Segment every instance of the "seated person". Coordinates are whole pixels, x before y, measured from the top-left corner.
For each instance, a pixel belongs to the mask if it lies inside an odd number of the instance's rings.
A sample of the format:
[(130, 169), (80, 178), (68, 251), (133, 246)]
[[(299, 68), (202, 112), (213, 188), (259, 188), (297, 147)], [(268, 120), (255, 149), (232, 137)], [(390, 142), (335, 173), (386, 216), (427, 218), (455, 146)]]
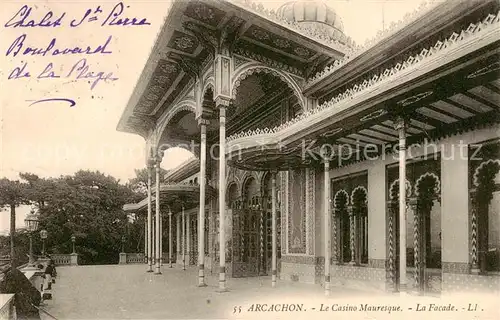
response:
[(40, 293), (31, 283), (22, 272), (15, 268), (10, 268), (5, 274), (3, 281), (0, 284), (0, 293), (15, 294), (14, 303), (18, 319), (30, 319), (37, 320), (41, 319), (39, 313), (38, 307), (40, 306), (41, 298)]

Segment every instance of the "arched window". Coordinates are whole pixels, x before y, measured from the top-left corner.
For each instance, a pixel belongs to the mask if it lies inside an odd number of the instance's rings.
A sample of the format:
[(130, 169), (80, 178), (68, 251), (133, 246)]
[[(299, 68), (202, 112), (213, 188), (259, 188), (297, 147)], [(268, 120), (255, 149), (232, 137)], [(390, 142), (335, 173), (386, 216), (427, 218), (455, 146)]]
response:
[(478, 269), (482, 273), (490, 271), (500, 271), (500, 155), (500, 142), (496, 141), (475, 146), (470, 148), (469, 153), (470, 158), (469, 163), (471, 175), (470, 189), (471, 197), (471, 231), (472, 269)]

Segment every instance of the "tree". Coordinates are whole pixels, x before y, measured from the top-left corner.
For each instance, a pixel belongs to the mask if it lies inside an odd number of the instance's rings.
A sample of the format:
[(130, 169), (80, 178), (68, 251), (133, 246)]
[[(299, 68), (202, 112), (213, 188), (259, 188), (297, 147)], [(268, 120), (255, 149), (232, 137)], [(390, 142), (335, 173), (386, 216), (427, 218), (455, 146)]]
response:
[(30, 195), (30, 199), (38, 199), (44, 203), (40, 210), (41, 217), (40, 226), (48, 231), (47, 248), (54, 253), (67, 253), (72, 251), (71, 235), (76, 235), (76, 246), (82, 262), (87, 264), (104, 263), (115, 263), (118, 259), (118, 253), (121, 248), (121, 237), (127, 233), (128, 217), (122, 208), (124, 204), (139, 201), (142, 197), (131, 190), (130, 186), (120, 184), (118, 179), (105, 175), (99, 172), (80, 171), (71, 176), (63, 176), (59, 178), (46, 180), (39, 189), (35, 187)]
[(53, 190), (54, 185), (53, 180), (49, 179), (45, 179), (41, 178), (35, 174), (29, 173), (20, 173), (19, 176), (27, 182), (26, 197), (31, 203), (36, 205), (39, 209), (43, 209), (46, 203), (46, 202)]
[[(129, 185), (132, 190), (145, 196), (147, 193), (148, 171), (146, 167), (141, 169), (135, 169), (136, 177), (129, 180)], [(156, 174), (155, 170), (152, 171), (151, 183), (153, 187), (156, 183)], [(170, 172), (160, 167), (160, 176), (162, 181), (166, 173)]]
[(11, 263), (12, 267), (17, 266), (17, 261), (15, 249), (16, 212), (17, 207), (23, 204), (27, 204), (28, 202), (26, 195), (27, 185), (18, 181), (12, 181), (3, 177), (0, 181), (0, 209), (6, 208), (10, 208), (10, 249)]

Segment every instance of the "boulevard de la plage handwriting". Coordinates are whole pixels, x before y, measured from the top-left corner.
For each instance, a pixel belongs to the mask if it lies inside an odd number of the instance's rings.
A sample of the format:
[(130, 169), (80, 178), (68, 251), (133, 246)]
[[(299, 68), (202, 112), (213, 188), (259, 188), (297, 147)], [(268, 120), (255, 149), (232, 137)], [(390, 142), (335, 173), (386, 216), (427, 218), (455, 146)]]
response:
[[(140, 27), (152, 25), (145, 17), (134, 17), (133, 10), (121, 1), (112, 8), (105, 9), (99, 5), (89, 8), (84, 12), (78, 12), (71, 14), (64, 12), (44, 11), (28, 5), (21, 6), (4, 25), (4, 28), (10, 28), (20, 30), (19, 34), (5, 51), (7, 57), (15, 58), (16, 64), (14, 68), (6, 73), (8, 80), (15, 80), (33, 78), (44, 80), (57, 79), (67, 79), (71, 81), (85, 81), (89, 83), (92, 91), (99, 83), (108, 83), (118, 80), (118, 77), (109, 71), (102, 71), (91, 64), (87, 58), (103, 55), (114, 54), (111, 44), (113, 37), (111, 31), (115, 28)], [(75, 46), (68, 42), (72, 40), (69, 36), (62, 40), (53, 37), (45, 46), (36, 47), (31, 44), (26, 30), (37, 29), (43, 29), (47, 32), (55, 28), (62, 28), (69, 29), (69, 35), (72, 28), (79, 28), (92, 25), (94, 29), (89, 33), (97, 34), (95, 27), (102, 28), (110, 33), (104, 35), (101, 42), (80, 46)], [(33, 66), (27, 63), (28, 57), (53, 57), (53, 61), (46, 64)], [(31, 104), (53, 101), (66, 101), (72, 106), (77, 105), (72, 98), (66, 98), (55, 97), (46, 99), (36, 100)], [(74, 62), (67, 65), (60, 65), (57, 60), (63, 56), (75, 56)]]

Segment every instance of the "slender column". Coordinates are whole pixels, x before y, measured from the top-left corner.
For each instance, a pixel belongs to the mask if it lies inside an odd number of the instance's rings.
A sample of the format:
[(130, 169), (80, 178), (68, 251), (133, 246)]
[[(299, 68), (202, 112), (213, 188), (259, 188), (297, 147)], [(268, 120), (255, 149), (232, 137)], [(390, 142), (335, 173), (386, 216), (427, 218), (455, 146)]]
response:
[(148, 263), (148, 227), (148, 223), (147, 219), (145, 219), (144, 230), (144, 251), (145, 263)]
[(394, 206), (392, 202), (389, 202), (388, 205), (389, 210), (388, 225), (388, 233), (389, 253), (389, 257), (388, 261), (389, 265), (389, 280), (395, 292), (397, 288), (396, 277), (396, 263), (395, 259), (396, 251), (395, 234), (396, 236), (395, 216), (396, 214)]
[(155, 236), (156, 262), (156, 269), (155, 274), (161, 274), (161, 234), (161, 228), (160, 205), (160, 170), (161, 156), (158, 156), (156, 160), (156, 200), (155, 208), (156, 224)]
[(160, 266), (164, 265), (163, 264), (163, 214), (160, 210), (160, 221), (159, 219), (160, 225), (160, 234), (159, 238), (160, 248)]
[(205, 287), (204, 273), (205, 243), (205, 198), (206, 176), (206, 126), (208, 123), (208, 121), (201, 119), (200, 122), (201, 137), (200, 154), (200, 174), (199, 178), (200, 184), (199, 215), (198, 221), (199, 219), (198, 227), (199, 225), (198, 236), (198, 255), (199, 253), (198, 262), (199, 266), (198, 281), (198, 287)]
[(186, 225), (184, 208), (182, 205), (182, 226), (183, 230), (182, 235), (182, 256), (183, 266), (183, 270), (186, 270), (186, 264), (185, 260), (186, 250)]
[[(476, 205), (473, 199), (471, 206), (472, 206), (471, 211), (471, 267), (471, 272), (474, 274), (479, 274), (480, 270), (478, 260), (478, 223), (477, 210)], [(475, 199), (474, 195), (470, 198)]]
[(350, 235), (350, 247), (351, 255), (349, 264), (353, 265), (356, 264), (356, 255), (355, 236), (356, 238), (355, 222), (354, 211), (352, 206), (348, 206), (347, 210), (348, 210), (349, 217)]
[(172, 253), (173, 248), (172, 239), (172, 213), (169, 209), (169, 267), (171, 268), (173, 267), (172, 262), (173, 258)]
[(399, 288), (400, 292), (406, 292), (407, 288), (406, 267), (406, 190), (406, 120), (401, 117), (396, 120), (396, 129), (399, 133), (399, 220), (399, 232), (400, 238), (399, 244), (400, 253), (399, 270), (400, 268), (399, 277)]
[(191, 265), (192, 250), (191, 235), (191, 216), (189, 213), (186, 218), (186, 242), (187, 256), (188, 262), (187, 260), (187, 265)]
[(226, 284), (225, 264), (226, 260), (225, 253), (225, 194), (225, 172), (226, 168), (225, 151), (226, 130), (225, 126), (226, 120), (226, 109), (224, 105), (219, 105), (219, 113), (220, 111), (219, 120), (220, 125), (219, 132), (219, 182), (218, 186), (219, 192), (219, 253), (220, 272), (219, 270), (219, 291), (222, 292), (227, 291)]
[(339, 254), (340, 250), (338, 248), (338, 228), (339, 224), (338, 219), (338, 215), (336, 212), (335, 208), (333, 206), (333, 211), (331, 215), (331, 233), (332, 231), (331, 240), (331, 247), (332, 257), (331, 257), (333, 264), (337, 264), (339, 261)]
[(276, 287), (277, 277), (277, 207), (276, 184), (276, 172), (272, 172), (272, 211), (272, 287)]
[(425, 250), (422, 250), (423, 230), (422, 228), (423, 224), (423, 218), (422, 213), (417, 211), (417, 199), (411, 199), (410, 203), (413, 213), (413, 220), (414, 224), (413, 229), (414, 243), (414, 265), (415, 269), (414, 280), (415, 287), (418, 293), (423, 293), (424, 274), (425, 264)]
[(325, 263), (324, 267), (325, 277), (325, 295), (329, 296), (330, 292), (330, 264), (331, 242), (331, 224), (330, 203), (330, 183), (329, 162), (327, 159), (324, 163), (324, 220), (325, 218), (324, 227), (325, 255)]
[(182, 216), (178, 215), (176, 217), (176, 264), (177, 262), (178, 257), (181, 253), (181, 217)]
[(156, 221), (155, 216), (156, 215), (152, 214), (152, 238), (151, 242), (152, 250), (152, 255), (151, 259), (152, 261), (152, 265), (153, 269), (155, 268), (156, 254), (156, 246), (155, 237), (156, 231), (155, 233), (156, 227)]
[(147, 188), (148, 206), (147, 220), (148, 226), (148, 262), (148, 271), (146, 272), (153, 272), (153, 264), (152, 257), (153, 253), (152, 246), (152, 223), (153, 225), (152, 216), (152, 201), (151, 197), (152, 197), (151, 191), (152, 183), (152, 166), (153, 162), (149, 159), (147, 168), (148, 174), (148, 186)]

